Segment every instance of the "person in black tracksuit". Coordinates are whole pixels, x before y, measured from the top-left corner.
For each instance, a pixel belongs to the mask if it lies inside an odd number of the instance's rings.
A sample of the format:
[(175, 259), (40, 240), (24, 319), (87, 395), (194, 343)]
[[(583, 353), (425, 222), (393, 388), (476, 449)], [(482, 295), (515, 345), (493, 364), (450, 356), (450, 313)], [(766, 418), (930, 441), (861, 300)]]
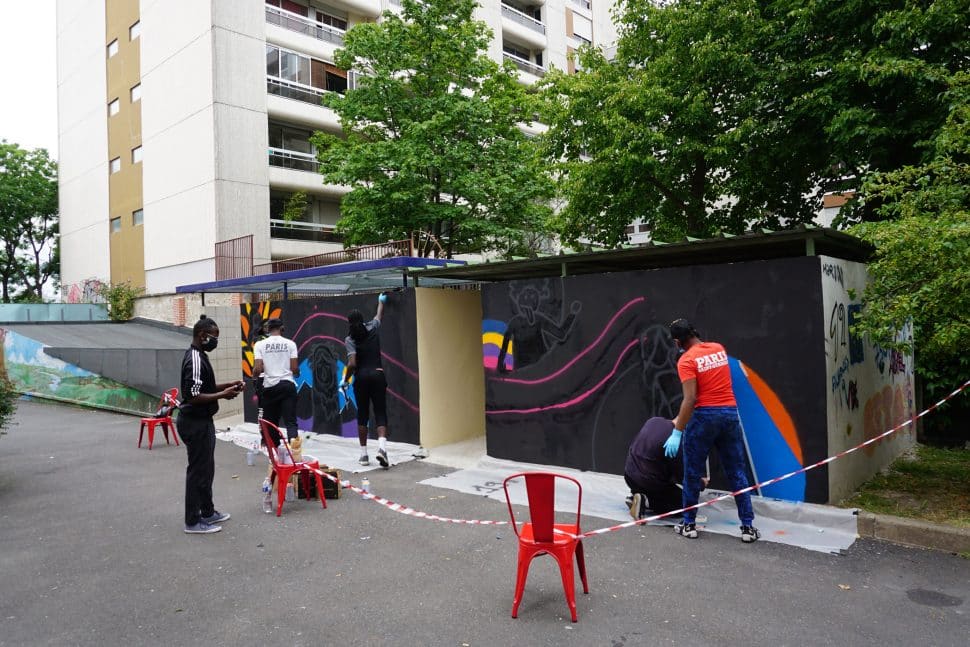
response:
[(187, 450), (188, 464), (186, 471), (185, 512), (185, 532), (191, 534), (207, 534), (220, 531), (222, 527), (216, 524), (229, 520), (230, 514), (217, 512), (213, 506), (212, 487), (214, 472), (215, 430), (213, 418), (219, 407), (218, 399), (234, 399), (244, 389), (242, 380), (218, 385), (207, 354), (218, 346), (219, 328), (215, 321), (203, 315), (193, 328), (193, 340), (183, 359), (181, 370), (181, 390), (182, 400), (178, 422), (178, 431)]
[(386, 451), (387, 418), (386, 405), (386, 393), (387, 385), (381, 361), (380, 330), (383, 311), (387, 298), (387, 294), (381, 293), (378, 299), (378, 306), (375, 318), (365, 323), (359, 310), (353, 310), (348, 314), (349, 334), (344, 341), (348, 355), (347, 375), (341, 385), (342, 390), (346, 388), (351, 376), (355, 377), (353, 385), (357, 409), (358, 434), (361, 448), (361, 455), (358, 462), (362, 465), (369, 465), (367, 449), (368, 425), (371, 405), (373, 405), (375, 424), (378, 435), (379, 447), (376, 457), (380, 465), (386, 470), (390, 466)]
[[(676, 485), (682, 482), (684, 470), (682, 450), (672, 457), (665, 456), (664, 444), (674, 428), (673, 421), (664, 418), (654, 417), (647, 420), (629, 447), (624, 470), (624, 478), (632, 493), (630, 501), (630, 513), (636, 520), (644, 516), (647, 507), (655, 515), (682, 508), (682, 490)], [(708, 479), (701, 478), (701, 490), (705, 488)]]

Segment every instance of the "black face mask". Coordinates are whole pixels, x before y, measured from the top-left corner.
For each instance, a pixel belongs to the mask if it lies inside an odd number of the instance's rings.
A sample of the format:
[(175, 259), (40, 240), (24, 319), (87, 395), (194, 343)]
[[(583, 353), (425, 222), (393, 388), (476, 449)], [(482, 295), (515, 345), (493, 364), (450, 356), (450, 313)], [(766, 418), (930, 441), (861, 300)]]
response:
[(218, 344), (218, 337), (207, 336), (205, 340), (201, 345), (201, 349), (206, 352), (210, 352), (216, 349)]

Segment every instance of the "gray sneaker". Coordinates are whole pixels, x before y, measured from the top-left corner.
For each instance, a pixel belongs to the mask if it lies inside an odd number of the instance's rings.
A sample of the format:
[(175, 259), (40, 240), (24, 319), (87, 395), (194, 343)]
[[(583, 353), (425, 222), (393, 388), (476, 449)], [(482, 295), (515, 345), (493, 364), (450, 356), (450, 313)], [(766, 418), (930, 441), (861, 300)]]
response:
[(229, 520), (232, 516), (228, 513), (221, 513), (215, 510), (212, 515), (202, 518), (202, 521), (207, 524), (212, 525), (222, 523)]
[(358, 460), (358, 463), (363, 466), (367, 466), (370, 465), (369, 459), (367, 454), (362, 454)]
[(219, 532), (221, 531), (221, 527), (211, 525), (201, 519), (198, 523), (190, 526), (189, 525), (185, 526), (184, 531), (187, 534), (209, 534)]
[(379, 449), (376, 455), (376, 458), (381, 467), (386, 470), (390, 466), (386, 451), (382, 449)]

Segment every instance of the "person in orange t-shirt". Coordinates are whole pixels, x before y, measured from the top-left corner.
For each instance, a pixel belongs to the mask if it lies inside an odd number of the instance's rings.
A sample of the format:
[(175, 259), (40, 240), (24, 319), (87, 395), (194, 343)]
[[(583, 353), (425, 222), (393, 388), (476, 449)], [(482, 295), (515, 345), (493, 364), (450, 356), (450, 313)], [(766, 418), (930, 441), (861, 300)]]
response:
[[(678, 415), (673, 421), (674, 429), (664, 445), (665, 454), (669, 457), (677, 454), (683, 436), (684, 450), (683, 508), (694, 506), (698, 503), (700, 478), (705, 475), (705, 465), (712, 446), (716, 448), (733, 491), (737, 491), (748, 487), (747, 470), (742, 434), (736, 401), (733, 393), (727, 353), (720, 343), (702, 341), (693, 325), (685, 319), (678, 319), (669, 324), (669, 331), (677, 346), (683, 351), (677, 363), (677, 367), (683, 390), (683, 399)], [(761, 535), (753, 525), (754, 517), (750, 494), (745, 493), (735, 497), (741, 528), (741, 541), (748, 543), (756, 541)], [(683, 522), (674, 527), (678, 534), (688, 538), (698, 538), (695, 522), (696, 509), (684, 511)]]

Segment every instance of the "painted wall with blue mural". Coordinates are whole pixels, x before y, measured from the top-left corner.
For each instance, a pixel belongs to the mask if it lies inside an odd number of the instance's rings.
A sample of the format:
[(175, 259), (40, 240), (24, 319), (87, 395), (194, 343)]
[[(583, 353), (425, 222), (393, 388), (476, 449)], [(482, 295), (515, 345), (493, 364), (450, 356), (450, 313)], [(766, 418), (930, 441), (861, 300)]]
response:
[[(486, 385), (486, 432), (488, 455), (500, 458), (622, 474), (627, 447), (645, 420), (653, 415), (674, 418), (682, 398), (676, 366), (677, 351), (665, 328), (676, 317), (688, 317), (705, 338), (721, 342), (727, 348), (753, 479), (765, 480), (824, 458), (828, 448), (825, 391), (819, 386), (825, 378), (819, 258), (806, 257), (730, 264), (511, 282), (483, 286), (482, 346)], [(824, 503), (829, 497), (826, 467), (765, 488), (762, 495)], [(715, 487), (726, 485), (714, 455), (711, 469)]]
[[(301, 430), (352, 437), (357, 437), (356, 416), (357, 410), (352, 388), (345, 391), (338, 388), (344, 376), (346, 357), (344, 341), (348, 333), (346, 314), (353, 309), (359, 309), (367, 321), (376, 313), (377, 294), (242, 304), (240, 312), (242, 340), (242, 369), (247, 385), (245, 396), (245, 420), (255, 422), (257, 418), (257, 400), (252, 386), (253, 346), (259, 337), (263, 321), (279, 316), (285, 324), (285, 335), (298, 345), (300, 372), (297, 382), (299, 400), (297, 408), (298, 425)], [(381, 328), (382, 361), (388, 384), (387, 396), (390, 440), (419, 444), (419, 401), (414, 290), (389, 292)]]
[(3, 348), (2, 359), (0, 363), (0, 379), (7, 377), (19, 393), (100, 408), (143, 415), (156, 409), (159, 397), (149, 395), (46, 354), (43, 343), (7, 329), (0, 328), (0, 342)]

